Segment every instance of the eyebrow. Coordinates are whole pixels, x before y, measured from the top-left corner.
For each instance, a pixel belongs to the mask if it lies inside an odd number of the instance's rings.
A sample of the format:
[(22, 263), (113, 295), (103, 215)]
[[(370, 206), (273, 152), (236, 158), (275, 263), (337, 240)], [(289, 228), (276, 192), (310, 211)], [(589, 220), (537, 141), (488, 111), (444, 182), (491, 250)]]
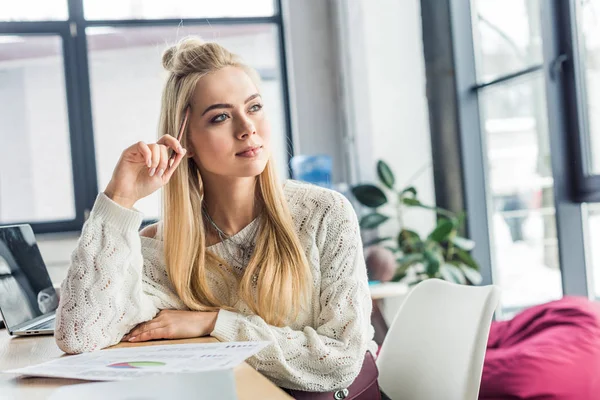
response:
[[(222, 103), (218, 104), (214, 104), (206, 108), (202, 114), (203, 117), (207, 112), (208, 112), (214, 109), (229, 108), (233, 108), (235, 107), (231, 104), (225, 103)], [(256, 98), (262, 96), (258, 93), (255, 93), (246, 99), (244, 103), (245, 104), (251, 101)]]

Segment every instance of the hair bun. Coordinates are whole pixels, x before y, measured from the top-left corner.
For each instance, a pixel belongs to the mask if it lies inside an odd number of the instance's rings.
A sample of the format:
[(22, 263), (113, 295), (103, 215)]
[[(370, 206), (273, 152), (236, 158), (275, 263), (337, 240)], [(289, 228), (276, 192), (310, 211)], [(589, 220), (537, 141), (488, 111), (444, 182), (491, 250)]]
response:
[(177, 46), (171, 46), (165, 50), (163, 54), (162, 59), (163, 68), (164, 68), (168, 71), (172, 71), (175, 55), (177, 51)]

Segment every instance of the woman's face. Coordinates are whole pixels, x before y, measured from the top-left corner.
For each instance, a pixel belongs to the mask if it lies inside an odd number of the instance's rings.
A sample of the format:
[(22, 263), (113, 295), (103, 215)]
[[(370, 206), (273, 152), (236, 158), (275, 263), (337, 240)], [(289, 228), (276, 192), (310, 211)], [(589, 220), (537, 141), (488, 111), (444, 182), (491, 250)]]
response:
[(192, 157), (203, 175), (207, 173), (227, 177), (246, 177), (257, 176), (263, 171), (270, 156), (270, 127), (263, 108), (263, 102), (258, 90), (251, 79), (242, 69), (235, 67), (227, 67), (200, 78), (192, 97), (189, 121), (187, 155)]

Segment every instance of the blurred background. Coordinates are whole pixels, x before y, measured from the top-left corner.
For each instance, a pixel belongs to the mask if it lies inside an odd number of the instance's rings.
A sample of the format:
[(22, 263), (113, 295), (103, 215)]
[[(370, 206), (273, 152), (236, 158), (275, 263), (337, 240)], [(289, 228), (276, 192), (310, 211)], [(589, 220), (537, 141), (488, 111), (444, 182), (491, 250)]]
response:
[[(263, 95), (272, 125), (274, 155), (281, 177), (305, 178), (302, 168), (322, 169), (306, 179), (347, 193), (350, 186), (376, 179), (375, 161), (383, 159), (392, 167), (398, 184), (416, 186), (422, 201), (468, 214), (464, 234), (477, 242), (472, 254), (481, 266), (482, 284), (495, 283), (503, 288), (501, 317), (508, 317), (522, 309), (568, 295), (600, 296), (600, 194), (600, 0), (300, 0), (170, 0), (0, 0), (0, 225), (31, 223), (55, 285), (65, 277), (71, 250), (99, 191), (105, 189), (121, 151), (136, 141), (156, 141), (161, 89), (166, 75), (161, 66), (161, 54), (167, 46), (190, 34), (220, 43), (258, 70), (263, 80)], [(426, 233), (436, 224), (435, 216), (420, 209), (405, 215), (413, 230)], [(149, 221), (159, 218), (160, 192), (136, 204)]]

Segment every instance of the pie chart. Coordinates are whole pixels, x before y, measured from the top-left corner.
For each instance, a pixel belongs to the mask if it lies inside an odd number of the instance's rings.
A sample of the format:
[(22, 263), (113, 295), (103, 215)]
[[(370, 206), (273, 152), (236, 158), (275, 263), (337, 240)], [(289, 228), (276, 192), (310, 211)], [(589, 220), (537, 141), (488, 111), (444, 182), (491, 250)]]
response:
[(164, 362), (150, 361), (132, 361), (130, 362), (125, 362), (115, 363), (107, 366), (111, 368), (130, 369), (136, 369), (145, 368), (160, 367), (166, 365)]

